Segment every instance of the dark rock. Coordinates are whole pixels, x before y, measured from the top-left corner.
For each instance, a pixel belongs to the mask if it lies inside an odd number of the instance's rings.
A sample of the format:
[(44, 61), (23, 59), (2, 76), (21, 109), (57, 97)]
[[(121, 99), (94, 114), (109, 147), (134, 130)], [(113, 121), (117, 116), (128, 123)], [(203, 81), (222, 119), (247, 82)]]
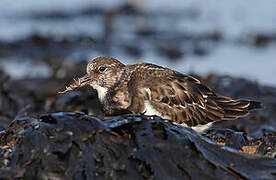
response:
[(267, 45), (270, 40), (270, 38), (269, 37), (265, 35), (260, 34), (258, 35), (254, 38), (254, 40), (253, 44), (258, 47), (262, 47), (267, 46)]
[(257, 153), (268, 156), (274, 158), (276, 158), (276, 133), (274, 132), (265, 132), (261, 139), (261, 143), (262, 142), (260, 146), (258, 147), (257, 152)]
[(216, 30), (208, 34), (211, 41), (212, 40), (216, 42), (223, 40), (223, 36), (222, 32)]
[(128, 3), (128, 2), (122, 5), (122, 6), (118, 8), (117, 12), (120, 13), (128, 15), (137, 15), (140, 11), (138, 6), (133, 3)]
[(253, 35), (249, 35), (249, 42), (251, 42), (251, 46), (252, 45), (259, 48), (263, 48), (268, 46), (268, 44), (274, 39), (268, 34), (251, 34)]
[(10, 78), (10, 76), (5, 73), (1, 68), (0, 71), (0, 89), (3, 89), (3, 84), (9, 80)]
[(142, 37), (149, 37), (157, 34), (156, 33), (154, 30), (148, 28), (144, 28), (142, 29), (138, 29), (136, 32), (136, 34)]
[(115, 117), (105, 121), (102, 121), (97, 118), (77, 113), (56, 113), (43, 115), (38, 119), (23, 117), (19, 117), (15, 119), (8, 129), (0, 133), (1, 146), (0, 151), (0, 178), (7, 179), (21, 178), (26, 179), (46, 179), (50, 178), (65, 179), (214, 179), (212, 178), (221, 179), (276, 179), (275, 159), (251, 156), (222, 148), (188, 128), (180, 127), (175, 126), (158, 118), (147, 117), (134, 115), (126, 115)]
[(0, 131), (3, 130), (8, 127), (8, 126), (12, 120), (12, 118), (9, 118), (5, 116), (1, 115), (0, 118)]
[(198, 44), (195, 44), (193, 49), (193, 53), (198, 56), (203, 56), (207, 54), (208, 53), (208, 49), (207, 49), (204, 47)]
[[(10, 95), (6, 90), (1, 90), (0, 88), (0, 116), (4, 116), (10, 118), (11, 118), (18, 112), (19, 108), (18, 104), (17, 103)], [(0, 122), (1, 124), (1, 120)]]
[(130, 55), (135, 57), (139, 57), (143, 54), (142, 53), (141, 49), (137, 46), (128, 45), (125, 47), (125, 51)]
[(83, 112), (90, 114), (97, 115), (102, 114), (99, 103), (96, 97), (97, 97), (97, 92), (91, 88), (87, 88), (82, 90), (83, 91), (78, 91), (70, 92), (60, 96), (56, 101), (52, 108), (50, 109), (55, 109), (58, 111), (65, 111), (70, 112), (74, 111)]
[(36, 45), (44, 46), (48, 46), (52, 43), (53, 43), (54, 40), (48, 37), (44, 37), (40, 35), (34, 35), (29, 38), (31, 39), (27, 39)]
[(173, 45), (176, 43), (174, 42), (168, 42), (164, 43), (160, 43), (159, 52), (164, 55), (171, 60), (180, 60), (183, 55), (183, 53), (179, 46)]
[(228, 129), (210, 129), (206, 134), (205, 136), (211, 139), (218, 144), (224, 145), (235, 149), (238, 150), (239, 150), (244, 146), (246, 145), (246, 141), (247, 141), (246, 135), (242, 132), (236, 132), (232, 130)]

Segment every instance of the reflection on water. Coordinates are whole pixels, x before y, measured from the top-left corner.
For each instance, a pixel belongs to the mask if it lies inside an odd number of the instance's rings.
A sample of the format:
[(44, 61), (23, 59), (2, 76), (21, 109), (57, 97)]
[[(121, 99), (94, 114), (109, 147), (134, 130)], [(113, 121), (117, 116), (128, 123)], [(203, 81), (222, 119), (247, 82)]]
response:
[[(159, 0), (128, 1), (118, 0), (114, 1), (104, 0), (91, 1), (87, 0), (63, 0), (54, 2), (43, 0), (39, 1), (27, 0), (23, 4), (18, 0), (11, 1), (7, 0), (1, 0), (0, 5), (0, 49), (1, 67), (15, 78), (21, 78), (32, 75), (46, 77), (52, 74), (46, 63), (32, 63), (52, 53), (66, 60), (88, 60), (100, 55), (109, 55), (117, 57), (127, 64), (136, 61), (143, 61), (150, 62), (173, 68), (179, 71), (188, 73), (192, 71), (203, 74), (211, 72), (249, 78), (264, 84), (276, 85), (275, 73), (276, 65), (275, 57), (276, 23), (276, 4), (257, 0), (245, 1), (215, 1), (211, 0), (201, 1), (181, 1), (175, 0), (171, 1)], [(29, 41), (34, 35), (39, 38), (32, 38), (37, 44)], [(8, 54), (6, 49), (12, 47)], [(16, 68), (10, 67), (22, 67), (20, 71)]]

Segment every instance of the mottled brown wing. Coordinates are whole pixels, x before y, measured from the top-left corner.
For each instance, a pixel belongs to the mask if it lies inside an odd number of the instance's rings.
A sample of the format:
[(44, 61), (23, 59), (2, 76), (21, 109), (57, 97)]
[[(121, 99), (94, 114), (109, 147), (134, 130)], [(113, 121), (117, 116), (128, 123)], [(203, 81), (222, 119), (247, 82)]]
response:
[(184, 123), (190, 126), (204, 125), (205, 124), (223, 119), (234, 119), (242, 116), (247, 115), (250, 109), (250, 104), (254, 103), (256, 102), (244, 100), (235, 100), (231, 98), (214, 93), (211, 89), (200, 83), (200, 81), (192, 77), (181, 74), (176, 73), (164, 79), (162, 83), (154, 83), (150, 86), (151, 94), (151, 102), (155, 109), (159, 111), (163, 112), (162, 116), (167, 116), (171, 117), (172, 121), (178, 123)]

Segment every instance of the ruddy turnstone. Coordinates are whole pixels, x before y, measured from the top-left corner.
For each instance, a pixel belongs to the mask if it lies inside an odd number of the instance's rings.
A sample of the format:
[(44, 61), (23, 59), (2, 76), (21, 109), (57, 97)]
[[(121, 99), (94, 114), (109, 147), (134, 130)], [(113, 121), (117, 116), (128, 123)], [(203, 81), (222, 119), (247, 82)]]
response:
[(156, 65), (147, 63), (138, 63), (126, 65), (111, 57), (99, 57), (91, 61), (87, 66), (87, 74), (75, 81), (75, 83), (66, 88), (64, 92), (72, 90), (82, 86), (89, 85), (98, 91), (98, 97), (106, 115), (113, 115), (125, 112), (148, 115), (151, 116), (155, 115), (175, 123), (185, 125), (191, 127), (197, 131), (201, 131), (209, 127), (213, 122), (228, 119), (235, 119), (247, 115), (251, 109), (260, 108), (260, 103), (255, 101), (237, 99), (233, 99), (216, 93), (195, 78), (178, 72), (173, 70)]

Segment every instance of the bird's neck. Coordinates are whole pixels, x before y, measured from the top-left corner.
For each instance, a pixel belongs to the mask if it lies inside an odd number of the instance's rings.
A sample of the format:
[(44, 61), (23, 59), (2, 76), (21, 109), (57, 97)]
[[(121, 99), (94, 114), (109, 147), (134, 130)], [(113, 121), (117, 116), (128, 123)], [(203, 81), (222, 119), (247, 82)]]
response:
[(124, 78), (125, 73), (125, 69), (122, 69), (119, 73), (118, 71), (116, 78), (117, 76), (116, 81), (111, 87), (104, 87), (97, 84), (91, 84), (92, 87), (97, 90), (98, 96), (98, 98), (101, 104), (106, 104), (106, 105), (114, 103), (113, 102), (112, 96), (114, 95), (114, 91), (116, 91), (117, 87), (122, 85), (121, 82), (121, 78)]
[(106, 96), (108, 89), (105, 87), (104, 87), (97, 85), (93, 85), (92, 87), (97, 90), (98, 96), (99, 99), (101, 103), (103, 103), (106, 97)]

